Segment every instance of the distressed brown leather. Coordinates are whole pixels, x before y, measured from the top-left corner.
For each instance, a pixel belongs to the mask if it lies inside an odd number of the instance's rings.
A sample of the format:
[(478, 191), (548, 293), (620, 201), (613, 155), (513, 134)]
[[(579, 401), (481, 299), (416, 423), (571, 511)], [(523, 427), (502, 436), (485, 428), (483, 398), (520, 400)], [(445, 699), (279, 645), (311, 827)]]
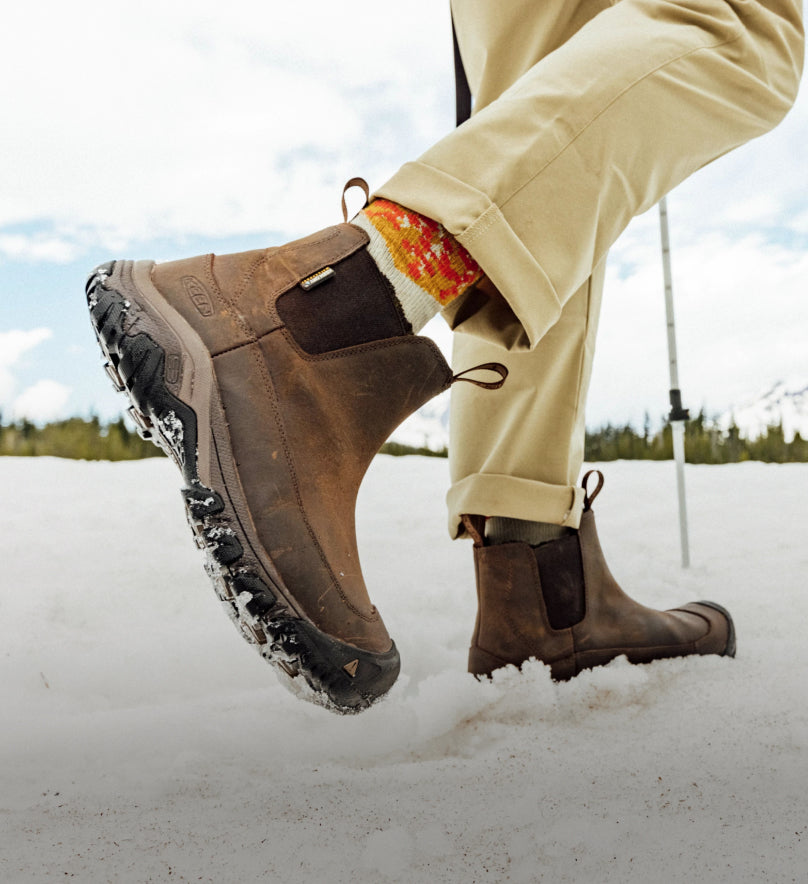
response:
[[(563, 629), (551, 628), (544, 596), (552, 589), (541, 584), (540, 566), (542, 546), (535, 550), (524, 542), (485, 546), (480, 531), (473, 533), (478, 599), (478, 615), (469, 655), (469, 671), (478, 676), (489, 675), (496, 669), (508, 665), (520, 666), (531, 657), (549, 665), (553, 679), (564, 680), (624, 654), (633, 664), (694, 654), (734, 655), (734, 633), (729, 616), (705, 603), (691, 603), (669, 611), (659, 611), (643, 606), (626, 595), (611, 574), (600, 546), (593, 511), (588, 508), (584, 513), (577, 536), (553, 543), (564, 543), (565, 555), (579, 556), (582, 562), (584, 615), (579, 621)], [(542, 567), (548, 585), (552, 576)]]
[(213, 355), (257, 339), (283, 325), (276, 308), (277, 298), (323, 267), (335, 265), (367, 244), (367, 233), (351, 224), (340, 224), (282, 246), (221, 256), (211, 254), (183, 260), (154, 265), (152, 282), (199, 334)]
[(266, 554), (299, 608), (323, 632), (368, 651), (381, 653), (392, 647), (389, 635), (363, 584), (356, 543), (354, 509), (358, 489), (369, 463), (387, 437), (404, 418), (451, 384), (452, 374), (432, 340), (408, 334), (316, 355), (304, 353), (280, 319), (276, 306), (278, 298), (308, 276), (329, 265), (340, 273), (340, 262), (367, 243), (366, 233), (350, 224), (342, 224), (280, 248), (217, 257), (212, 255), (155, 266), (151, 277), (156, 287), (200, 335), (210, 352), (227, 421), (235, 471), (246, 499), (249, 515)]
[(528, 544), (517, 542), (474, 548), (478, 598), (478, 612), (469, 658), (469, 671), (476, 675), (490, 675), (493, 670), (511, 664), (518, 666), (533, 656), (552, 667), (554, 678), (573, 676), (574, 647), (571, 629), (556, 631), (551, 628), (540, 586), (538, 568), (532, 548)]

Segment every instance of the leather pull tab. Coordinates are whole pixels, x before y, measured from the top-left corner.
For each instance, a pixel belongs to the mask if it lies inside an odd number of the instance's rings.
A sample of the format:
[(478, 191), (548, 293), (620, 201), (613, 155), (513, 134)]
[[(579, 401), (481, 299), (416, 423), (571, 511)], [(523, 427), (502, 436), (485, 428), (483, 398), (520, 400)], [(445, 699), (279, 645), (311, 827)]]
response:
[[(465, 370), (453, 376), (452, 383), (463, 381), (470, 383), (480, 388), (488, 390), (493, 390), (500, 389), (504, 384), (509, 372), (506, 366), (500, 363), (492, 362), (479, 365)], [(491, 371), (498, 375), (500, 380), (487, 382), (465, 376), (477, 371)]]
[(477, 515), (464, 514), (460, 516), (466, 531), (473, 541), (475, 547), (480, 547), (484, 546), (485, 517)]
[(365, 195), (365, 201), (363, 208), (368, 206), (370, 199), (370, 192), (368, 183), (362, 177), (354, 177), (345, 184), (342, 195), (341, 204), (344, 221), (348, 223), (348, 211), (346, 199), (346, 193), (353, 187), (360, 187)]
[[(590, 511), (593, 502), (600, 492), (604, 484), (604, 475), (598, 470), (589, 470), (583, 477), (581, 483), (585, 493), (584, 504), (584, 511)], [(590, 494), (587, 486), (589, 478), (595, 473), (598, 478), (597, 484), (593, 492)]]

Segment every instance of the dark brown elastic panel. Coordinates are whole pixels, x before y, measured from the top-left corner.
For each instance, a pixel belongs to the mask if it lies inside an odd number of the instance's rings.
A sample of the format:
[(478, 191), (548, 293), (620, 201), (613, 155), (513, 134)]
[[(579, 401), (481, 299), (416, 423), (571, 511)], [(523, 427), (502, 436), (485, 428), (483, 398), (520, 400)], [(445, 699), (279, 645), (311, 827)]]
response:
[(578, 536), (577, 533), (533, 548), (539, 570), (542, 591), (551, 627), (557, 630), (572, 627), (583, 619), (585, 610), (584, 576)]
[(277, 301), (278, 313), (300, 347), (308, 353), (317, 354), (378, 340), (411, 334), (411, 327), (404, 316), (391, 284), (381, 272), (364, 248), (333, 266), (334, 276), (306, 292), (299, 286), (283, 294)]

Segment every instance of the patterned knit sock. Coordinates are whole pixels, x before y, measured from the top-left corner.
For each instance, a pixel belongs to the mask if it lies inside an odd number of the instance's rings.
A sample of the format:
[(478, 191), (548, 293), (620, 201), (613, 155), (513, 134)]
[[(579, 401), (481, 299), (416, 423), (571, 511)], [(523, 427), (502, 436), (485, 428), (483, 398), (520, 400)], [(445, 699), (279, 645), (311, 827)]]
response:
[(416, 333), (438, 312), (484, 276), (482, 270), (462, 245), (438, 222), (386, 200), (378, 199), (365, 208), (352, 222), (367, 232), (370, 238), (368, 250), (379, 269), (391, 282), (407, 319)]

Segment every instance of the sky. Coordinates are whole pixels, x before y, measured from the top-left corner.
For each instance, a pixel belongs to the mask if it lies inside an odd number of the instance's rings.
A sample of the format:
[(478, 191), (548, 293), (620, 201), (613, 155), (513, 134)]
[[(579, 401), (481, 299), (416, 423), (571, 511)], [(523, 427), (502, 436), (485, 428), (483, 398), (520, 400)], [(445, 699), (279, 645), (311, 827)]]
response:
[[(45, 3), (13, 5), (0, 32), (0, 157), (0, 409), (4, 416), (41, 421), (76, 414), (116, 418), (123, 407), (102, 372), (84, 307), (83, 282), (95, 264), (116, 257), (166, 259), (276, 245), (342, 220), (339, 204), (343, 182), (360, 174), (375, 187), (445, 134), (455, 122), (449, 4), (411, 0), (403, 7), (357, 0), (348, 6), (314, 0), (278, 5), (239, 0), (186, 4), (173, 0), (118, 5), (84, 0)], [(781, 380), (807, 385), (808, 173), (804, 161), (808, 119), (808, 98), (803, 94), (782, 126), (700, 172), (669, 195), (680, 376), (686, 406), (717, 412), (741, 402)], [(667, 411), (668, 367), (658, 216), (655, 209), (634, 220), (611, 252), (588, 414), (589, 426), (628, 421), (640, 425), (646, 410), (655, 420)], [(448, 351), (451, 335), (439, 318), (426, 329)]]

